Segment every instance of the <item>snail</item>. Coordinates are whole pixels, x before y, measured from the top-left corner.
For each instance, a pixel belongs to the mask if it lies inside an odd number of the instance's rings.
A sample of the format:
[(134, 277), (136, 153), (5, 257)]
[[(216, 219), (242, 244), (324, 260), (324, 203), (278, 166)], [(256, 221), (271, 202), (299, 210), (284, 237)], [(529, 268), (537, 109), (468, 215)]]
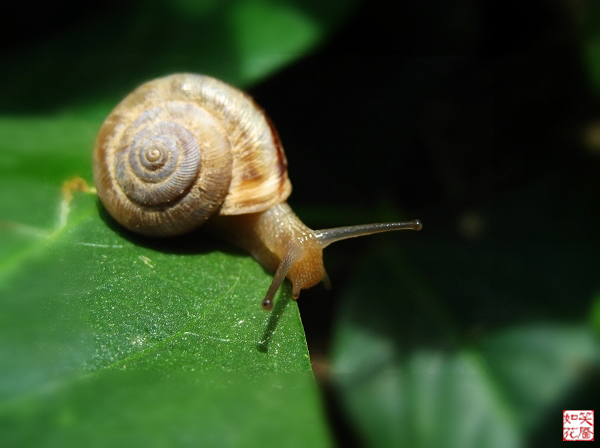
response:
[(303, 224), (286, 202), (292, 188), (287, 172), (287, 162), (277, 131), (267, 116), (251, 97), (236, 88), (209, 76), (190, 74), (175, 74), (146, 82), (124, 98), (108, 116), (100, 129), (94, 148), (94, 181), (101, 202), (112, 217), (130, 231), (149, 236), (167, 236), (185, 234), (206, 223), (210, 230), (250, 253), (258, 262), (276, 273), (261, 304), (264, 310), (272, 309), (274, 296), (286, 276), (292, 282), (292, 296), (297, 299), (301, 291), (323, 281), (327, 287), (329, 282), (323, 263), (322, 250), (330, 244), (343, 239), (387, 231), (406, 229), (420, 230), (421, 222), (416, 221), (362, 225), (321, 230), (312, 230)]

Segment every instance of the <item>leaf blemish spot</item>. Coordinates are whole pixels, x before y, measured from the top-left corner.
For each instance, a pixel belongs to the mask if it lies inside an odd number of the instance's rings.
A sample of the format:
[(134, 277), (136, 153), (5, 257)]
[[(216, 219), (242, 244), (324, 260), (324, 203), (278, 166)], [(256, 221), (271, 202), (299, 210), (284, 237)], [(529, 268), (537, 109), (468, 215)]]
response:
[(148, 266), (153, 269), (154, 267), (154, 266), (151, 262), (151, 261), (148, 257), (141, 255), (140, 254), (138, 258), (142, 261), (142, 262)]

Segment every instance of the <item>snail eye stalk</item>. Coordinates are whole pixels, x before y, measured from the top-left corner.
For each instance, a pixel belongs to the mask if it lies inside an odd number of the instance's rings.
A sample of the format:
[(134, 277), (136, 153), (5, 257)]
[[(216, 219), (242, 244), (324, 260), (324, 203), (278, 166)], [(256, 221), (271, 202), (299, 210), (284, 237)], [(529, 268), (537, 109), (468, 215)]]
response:
[(421, 230), (423, 224), (418, 220), (412, 220), (414, 221), (402, 222), (379, 223), (341, 227), (316, 231), (316, 237), (320, 244), (324, 248), (333, 243), (345, 239), (364, 236), (373, 234), (399, 230)]

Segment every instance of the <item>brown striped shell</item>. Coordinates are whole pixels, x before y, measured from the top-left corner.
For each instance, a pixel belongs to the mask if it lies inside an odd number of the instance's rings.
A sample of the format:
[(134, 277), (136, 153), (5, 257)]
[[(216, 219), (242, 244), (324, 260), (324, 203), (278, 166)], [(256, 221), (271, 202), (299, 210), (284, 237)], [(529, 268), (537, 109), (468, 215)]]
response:
[(215, 213), (222, 215), (236, 215), (260, 212), (286, 200), (291, 192), (291, 185), (287, 175), (287, 162), (276, 131), (260, 107), (247, 95), (235, 88), (211, 77), (191, 74), (176, 74), (145, 83), (128, 95), (108, 116), (99, 132), (94, 151), (94, 177), (99, 197), (110, 214), (124, 226), (138, 233), (155, 236), (175, 235), (185, 233), (199, 226)]

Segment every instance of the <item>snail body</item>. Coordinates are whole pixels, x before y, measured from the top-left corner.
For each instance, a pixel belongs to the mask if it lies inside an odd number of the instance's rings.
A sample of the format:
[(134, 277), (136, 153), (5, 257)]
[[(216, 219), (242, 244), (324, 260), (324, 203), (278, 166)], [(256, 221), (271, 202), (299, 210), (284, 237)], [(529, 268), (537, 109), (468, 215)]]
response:
[(285, 201), (292, 191), (287, 172), (287, 161), (277, 132), (267, 116), (251, 97), (236, 88), (208, 76), (188, 74), (175, 74), (143, 84), (122, 100), (106, 119), (97, 138), (94, 151), (94, 179), (100, 199), (111, 216), (131, 231), (150, 236), (169, 236), (187, 233), (208, 221), (208, 225), (214, 232), (247, 251), (264, 266), (277, 272), (262, 305), (264, 309), (271, 309), (273, 297), (286, 276), (292, 281), (294, 298), (298, 298), (300, 291), (322, 281), (328, 282), (322, 259), (322, 248), (337, 240), (371, 233), (409, 228), (419, 230), (420, 222), (374, 224), (361, 226), (315, 231), (304, 225)]

